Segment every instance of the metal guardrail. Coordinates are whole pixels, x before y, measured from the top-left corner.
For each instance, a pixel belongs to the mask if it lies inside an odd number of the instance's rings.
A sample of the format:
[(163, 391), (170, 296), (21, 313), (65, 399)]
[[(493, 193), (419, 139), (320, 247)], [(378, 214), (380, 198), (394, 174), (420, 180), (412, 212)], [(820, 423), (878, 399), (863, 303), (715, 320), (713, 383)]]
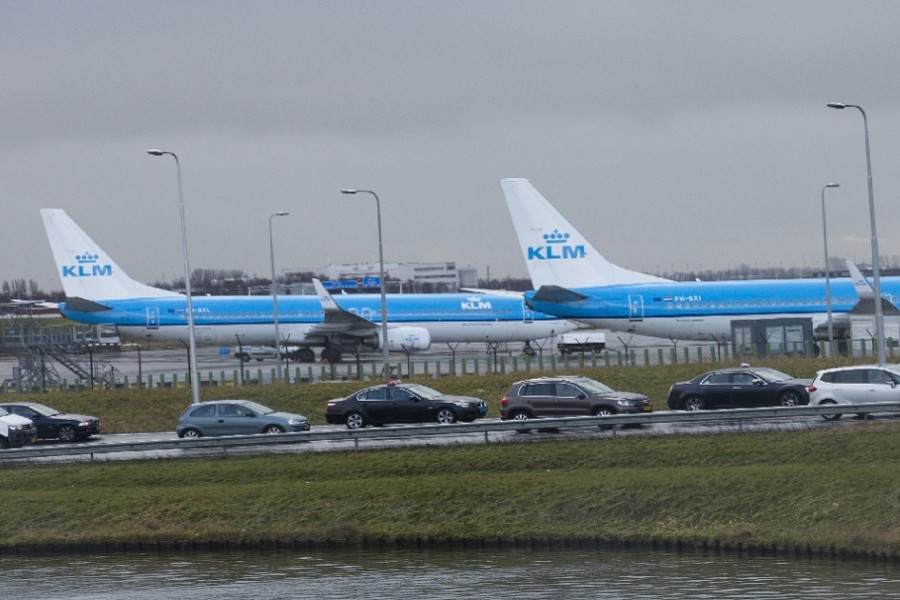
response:
[(841, 404), (818, 406), (778, 407), (692, 411), (664, 411), (652, 413), (627, 415), (623, 414), (598, 417), (543, 418), (524, 421), (504, 421), (492, 419), (468, 423), (371, 428), (354, 430), (340, 429), (271, 435), (264, 434), (135, 442), (86, 444), (40, 447), (34, 446), (3, 450), (0, 454), (0, 461), (43, 457), (168, 450), (182, 450), (292, 444), (319, 441), (339, 441), (354, 440), (357, 448), (360, 440), (456, 435), (481, 433), (488, 442), (488, 433), (528, 429), (553, 429), (660, 423), (707, 423), (712, 422), (737, 423), (739, 427), (746, 421), (811, 416), (900, 412), (900, 402), (884, 403)]

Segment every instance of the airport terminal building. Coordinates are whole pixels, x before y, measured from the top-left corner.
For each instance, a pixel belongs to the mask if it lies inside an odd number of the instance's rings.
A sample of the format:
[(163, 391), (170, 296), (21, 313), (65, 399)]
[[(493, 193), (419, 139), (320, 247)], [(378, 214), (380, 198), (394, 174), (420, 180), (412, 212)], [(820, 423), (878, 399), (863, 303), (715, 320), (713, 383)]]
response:
[[(389, 291), (401, 293), (432, 292), (454, 292), (463, 287), (478, 287), (478, 275), (477, 268), (472, 266), (458, 267), (454, 261), (442, 261), (440, 262), (385, 262), (384, 267)], [(281, 276), (289, 280), (293, 274), (312, 273), (324, 275), (329, 281), (356, 282), (362, 287), (377, 287), (381, 266), (377, 263), (357, 263), (330, 265), (323, 267), (304, 267), (284, 269)]]

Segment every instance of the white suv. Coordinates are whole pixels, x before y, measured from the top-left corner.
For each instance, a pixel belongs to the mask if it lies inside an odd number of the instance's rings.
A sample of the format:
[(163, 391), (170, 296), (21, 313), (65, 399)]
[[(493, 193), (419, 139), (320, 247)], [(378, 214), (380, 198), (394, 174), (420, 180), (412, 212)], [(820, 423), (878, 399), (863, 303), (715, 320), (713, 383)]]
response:
[[(808, 389), (810, 398), (809, 405), (814, 406), (832, 404), (853, 404), (887, 402), (900, 402), (900, 365), (859, 365), (855, 366), (834, 368), (819, 371)], [(825, 420), (835, 420), (841, 418), (841, 414), (822, 415)]]

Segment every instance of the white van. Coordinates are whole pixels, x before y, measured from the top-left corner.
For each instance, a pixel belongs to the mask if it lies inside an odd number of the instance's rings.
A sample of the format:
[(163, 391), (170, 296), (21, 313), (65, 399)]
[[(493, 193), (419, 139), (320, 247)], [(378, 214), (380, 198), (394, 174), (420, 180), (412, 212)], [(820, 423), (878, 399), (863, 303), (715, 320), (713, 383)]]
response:
[(591, 331), (585, 331), (583, 332), (575, 331), (569, 333), (561, 334), (557, 339), (557, 349), (563, 355), (570, 353), (583, 353), (587, 352), (598, 353), (605, 349), (605, 334), (601, 332)]

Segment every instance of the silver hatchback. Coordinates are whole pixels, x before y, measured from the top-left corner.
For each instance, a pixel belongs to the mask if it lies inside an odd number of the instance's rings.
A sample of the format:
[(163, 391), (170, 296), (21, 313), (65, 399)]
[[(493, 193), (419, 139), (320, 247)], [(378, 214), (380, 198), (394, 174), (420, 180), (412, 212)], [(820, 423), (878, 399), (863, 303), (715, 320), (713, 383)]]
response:
[[(818, 372), (808, 389), (810, 398), (809, 405), (814, 406), (834, 404), (854, 404), (892, 402), (900, 402), (900, 365), (858, 365), (854, 366), (826, 369)], [(835, 420), (841, 418), (841, 414), (822, 415), (825, 420)]]
[(178, 436), (184, 438), (196, 438), (207, 436), (266, 434), (307, 431), (310, 429), (310, 422), (304, 415), (281, 412), (249, 400), (230, 400), (212, 401), (189, 405), (181, 414), (176, 431)]

